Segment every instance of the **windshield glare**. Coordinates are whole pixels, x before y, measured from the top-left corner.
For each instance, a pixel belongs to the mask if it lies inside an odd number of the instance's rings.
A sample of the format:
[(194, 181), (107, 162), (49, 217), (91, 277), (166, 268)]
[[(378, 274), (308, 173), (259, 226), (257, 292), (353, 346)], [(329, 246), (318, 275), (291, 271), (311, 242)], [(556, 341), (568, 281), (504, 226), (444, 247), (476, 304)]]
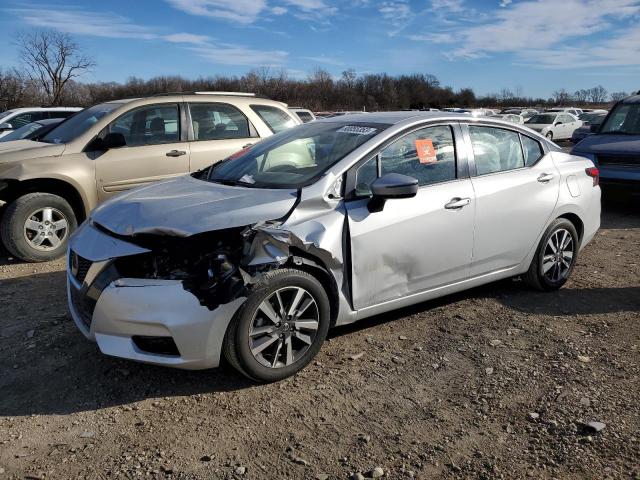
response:
[(526, 123), (531, 124), (553, 124), (555, 120), (556, 116), (555, 114), (537, 114), (539, 115), (535, 115), (528, 120), (527, 119)]
[(280, 133), (209, 168), (207, 179), (214, 182), (260, 188), (299, 188), (310, 183), (323, 174), (326, 170), (367, 141), (385, 129), (388, 125), (365, 123), (322, 122), (305, 124)]
[(619, 104), (607, 118), (606, 122), (601, 127), (600, 133), (615, 133), (631, 135), (640, 135), (640, 103), (633, 104)]
[(43, 126), (35, 122), (34, 122), (25, 125), (15, 130), (1, 138), (0, 139), (2, 142), (18, 140), (23, 139)]
[(47, 134), (42, 140), (43, 142), (60, 144), (64, 144), (73, 140), (83, 134), (103, 117), (121, 106), (121, 103), (106, 103), (93, 106), (83, 110), (70, 117)]

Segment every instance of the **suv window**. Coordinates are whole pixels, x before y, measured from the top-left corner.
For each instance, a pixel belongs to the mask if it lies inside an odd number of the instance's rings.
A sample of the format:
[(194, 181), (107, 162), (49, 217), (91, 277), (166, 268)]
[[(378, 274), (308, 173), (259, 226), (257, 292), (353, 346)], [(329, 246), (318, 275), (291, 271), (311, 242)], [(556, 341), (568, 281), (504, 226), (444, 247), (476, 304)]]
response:
[(451, 126), (436, 126), (423, 128), (405, 135), (383, 149), (377, 156), (360, 166), (356, 174), (356, 196), (369, 195), (371, 183), (378, 177), (377, 161), (379, 161), (381, 175), (389, 173), (399, 173), (418, 179), (419, 185), (423, 186), (455, 180), (456, 176), (456, 162), (454, 141)]
[(475, 161), (477, 175), (482, 175), (511, 170), (524, 167), (524, 159), (519, 134), (515, 132), (499, 128), (469, 125), (469, 130)]
[(251, 105), (252, 110), (260, 117), (273, 133), (277, 133), (292, 127), (296, 125), (295, 121), (284, 111), (276, 107), (265, 105)]
[(561, 115), (560, 115), (557, 120), (558, 121), (562, 122), (563, 124), (570, 123), (574, 122), (574, 118), (569, 115), (563, 115), (565, 114)]
[(110, 124), (106, 129), (108, 133), (120, 133), (124, 135), (127, 146), (139, 146), (178, 142), (180, 138), (180, 133), (179, 110), (177, 104), (165, 104), (161, 105), (153, 105), (137, 108), (126, 113)]
[(191, 119), (195, 140), (215, 140), (247, 138), (251, 136), (249, 130), (249, 122), (245, 115), (231, 105), (216, 103), (204, 103), (200, 104), (190, 104)]
[(14, 117), (9, 121), (14, 129), (16, 129), (38, 120), (45, 118), (45, 112), (37, 111), (33, 112), (26, 112), (18, 115)]
[(536, 163), (544, 154), (541, 146), (539, 142), (527, 136), (521, 135), (522, 145), (524, 153), (525, 164), (527, 167), (532, 165)]

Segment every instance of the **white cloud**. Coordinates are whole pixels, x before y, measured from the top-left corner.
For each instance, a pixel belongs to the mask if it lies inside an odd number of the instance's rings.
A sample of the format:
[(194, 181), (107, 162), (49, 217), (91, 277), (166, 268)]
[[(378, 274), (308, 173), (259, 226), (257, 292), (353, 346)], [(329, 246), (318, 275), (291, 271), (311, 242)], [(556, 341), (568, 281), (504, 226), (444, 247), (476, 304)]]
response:
[(231, 1), (227, 0), (165, 0), (173, 7), (192, 15), (209, 17), (226, 20), (242, 24), (252, 24), (266, 8), (267, 4), (266, 0), (235, 0)]
[(278, 67), (284, 65), (288, 58), (289, 53), (284, 51), (276, 50), (261, 50), (249, 48), (244, 46), (228, 44), (218, 44), (201, 47), (194, 47), (189, 49), (201, 58), (216, 64), (242, 66), (271, 66)]
[[(599, 58), (598, 62), (611, 62), (607, 64), (625, 65), (636, 60), (622, 57), (621, 53), (639, 55), (640, 41), (636, 28), (623, 31), (619, 28), (612, 28), (612, 22), (629, 20), (640, 13), (640, 0), (530, 0), (510, 5), (506, 2), (478, 25), (450, 26), (425, 36), (413, 36), (412, 39), (452, 45), (448, 55), (452, 58), (477, 58), (504, 53), (513, 54), (522, 61), (535, 63), (540, 66), (556, 67), (560, 68), (582, 66), (582, 62), (595, 55)], [(611, 39), (605, 42), (591, 38), (596, 33)], [(604, 47), (615, 44), (616, 48)]]
[(163, 39), (169, 42), (174, 43), (190, 44), (199, 45), (207, 44), (211, 40), (210, 37), (203, 35), (199, 35), (188, 33), (177, 33), (164, 36)]
[(512, 3), (512, 0), (501, 0), (499, 6), (503, 8), (506, 7)]
[(7, 11), (21, 18), (26, 24), (36, 27), (53, 29), (68, 33), (113, 38), (152, 39), (157, 38), (157, 34), (153, 32), (150, 28), (134, 24), (128, 18), (111, 13), (97, 13), (70, 7), (58, 7), (54, 9), (41, 6), (27, 6), (29, 7), (7, 9)]
[(431, 9), (435, 11), (440, 10), (444, 10), (448, 12), (461, 12), (465, 10), (464, 4), (464, 0), (431, 0), (430, 3), (431, 5)]
[(317, 56), (304, 56), (300, 58), (316, 63), (324, 64), (334, 66), (344, 66), (346, 65), (344, 61), (332, 57), (328, 57), (324, 55)]

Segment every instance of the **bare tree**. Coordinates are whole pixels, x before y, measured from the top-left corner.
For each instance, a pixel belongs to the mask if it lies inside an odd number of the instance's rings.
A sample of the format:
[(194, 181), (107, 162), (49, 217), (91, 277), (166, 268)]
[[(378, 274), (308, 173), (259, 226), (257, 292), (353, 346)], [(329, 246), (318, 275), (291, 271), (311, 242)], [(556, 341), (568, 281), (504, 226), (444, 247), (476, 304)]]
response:
[(564, 105), (568, 104), (571, 100), (571, 95), (563, 88), (553, 92), (553, 97), (555, 104), (560, 105)]
[(79, 46), (68, 34), (50, 30), (38, 30), (20, 35), (17, 42), (20, 52), (20, 57), (26, 71), (32, 80), (36, 81), (44, 91), (52, 105), (59, 105), (65, 87), (69, 81), (79, 76), (96, 65), (93, 59), (83, 54)]
[(607, 90), (603, 86), (599, 85), (590, 89), (589, 90), (589, 95), (593, 103), (602, 103), (606, 102), (608, 95)]

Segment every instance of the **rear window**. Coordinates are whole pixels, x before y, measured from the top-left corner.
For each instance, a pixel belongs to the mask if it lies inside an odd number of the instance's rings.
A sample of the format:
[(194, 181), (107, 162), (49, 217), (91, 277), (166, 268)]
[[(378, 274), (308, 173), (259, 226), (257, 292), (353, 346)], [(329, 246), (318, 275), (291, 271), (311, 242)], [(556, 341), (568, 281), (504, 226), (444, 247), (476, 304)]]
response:
[(313, 118), (310, 113), (302, 111), (298, 111), (300, 112), (296, 112), (297, 115), (303, 123), (307, 123), (313, 120)]
[(251, 108), (270, 129), (274, 133), (278, 133), (296, 125), (296, 122), (284, 111), (276, 107), (265, 105), (251, 105)]

